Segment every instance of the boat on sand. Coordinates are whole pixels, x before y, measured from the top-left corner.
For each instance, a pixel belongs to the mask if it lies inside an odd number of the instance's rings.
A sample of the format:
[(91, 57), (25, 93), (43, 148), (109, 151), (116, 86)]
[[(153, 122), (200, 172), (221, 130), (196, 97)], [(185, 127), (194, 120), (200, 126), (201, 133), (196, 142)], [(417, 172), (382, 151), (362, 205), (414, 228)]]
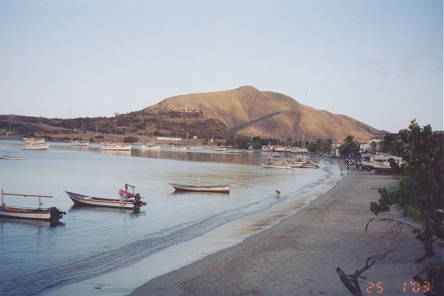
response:
[(266, 163), (260, 162), (260, 165), (264, 168), (268, 168), (285, 169), (290, 169), (292, 168), (290, 164), (286, 161), (269, 161)]

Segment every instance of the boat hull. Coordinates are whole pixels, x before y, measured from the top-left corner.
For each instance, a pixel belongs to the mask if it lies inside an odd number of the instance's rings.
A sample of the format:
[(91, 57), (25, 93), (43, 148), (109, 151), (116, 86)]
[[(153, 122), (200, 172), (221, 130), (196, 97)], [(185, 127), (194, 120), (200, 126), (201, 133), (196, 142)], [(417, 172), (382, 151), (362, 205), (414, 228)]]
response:
[(95, 197), (74, 193), (66, 191), (67, 195), (71, 198), (75, 205), (81, 206), (98, 207), (107, 207), (111, 208), (130, 209), (136, 209), (140, 208), (140, 205), (136, 205), (131, 201), (124, 201), (116, 199), (112, 199)]
[[(29, 219), (49, 221), (56, 221), (62, 218), (65, 213), (57, 209), (49, 208), (28, 208), (8, 206), (0, 206), (0, 217), (14, 218)], [(54, 209), (55, 213), (51, 213), (53, 209)], [(59, 211), (59, 213), (56, 212)]]
[(19, 147), (23, 150), (47, 150), (49, 149), (49, 145), (47, 144), (24, 144), (26, 145)]
[(73, 146), (80, 147), (87, 147), (89, 143), (88, 141), (75, 141), (71, 142), (72, 147)]
[(49, 220), (51, 219), (51, 215), (48, 210), (49, 209), (35, 209), (21, 208), (15, 207), (4, 206), (0, 207), (0, 217), (19, 218), (33, 219), (44, 220)]
[(179, 184), (171, 183), (173, 184), (169, 184), (176, 190), (174, 191), (185, 192), (205, 192), (224, 193), (229, 193), (230, 189), (231, 188), (227, 185), (208, 186), (188, 185)]
[(319, 166), (315, 164), (311, 163), (305, 163), (301, 165), (300, 168), (312, 168), (316, 169), (320, 167)]
[(23, 158), (22, 157), (18, 157), (5, 155), (6, 156), (0, 156), (0, 159), (7, 160), (23, 160)]
[(130, 152), (131, 150), (131, 145), (113, 144), (102, 144), (102, 147), (101, 145), (100, 150), (105, 151), (115, 151), (126, 152)]

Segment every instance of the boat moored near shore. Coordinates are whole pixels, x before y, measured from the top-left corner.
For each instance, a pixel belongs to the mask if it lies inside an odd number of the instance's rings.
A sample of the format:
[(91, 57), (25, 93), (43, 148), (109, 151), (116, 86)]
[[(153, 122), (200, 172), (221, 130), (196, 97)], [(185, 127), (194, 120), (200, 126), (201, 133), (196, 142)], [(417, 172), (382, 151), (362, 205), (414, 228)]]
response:
[(105, 151), (122, 151), (127, 152), (131, 151), (131, 145), (127, 145), (114, 143), (102, 143), (100, 150)]
[(196, 185), (182, 184), (170, 183), (170, 185), (174, 187), (175, 191), (182, 192), (205, 192), (224, 193), (229, 193), (230, 189), (230, 185)]
[[(2, 203), (0, 206), (0, 217), (30, 219), (50, 221), (58, 221), (67, 213), (55, 207), (43, 208), (39, 207), (42, 205), (41, 198), (53, 198), (52, 196), (24, 194), (6, 193), (2, 189), (1, 193), (2, 197)], [(7, 206), (4, 202), (4, 196), (35, 197), (39, 199), (38, 207), (36, 208), (17, 206)]]
[(67, 195), (71, 198), (75, 205), (81, 206), (100, 207), (107, 207), (114, 208), (127, 209), (138, 210), (147, 203), (142, 200), (144, 199), (138, 194), (136, 194), (133, 199), (124, 200), (120, 199), (115, 199), (96, 197), (70, 192), (66, 191)]

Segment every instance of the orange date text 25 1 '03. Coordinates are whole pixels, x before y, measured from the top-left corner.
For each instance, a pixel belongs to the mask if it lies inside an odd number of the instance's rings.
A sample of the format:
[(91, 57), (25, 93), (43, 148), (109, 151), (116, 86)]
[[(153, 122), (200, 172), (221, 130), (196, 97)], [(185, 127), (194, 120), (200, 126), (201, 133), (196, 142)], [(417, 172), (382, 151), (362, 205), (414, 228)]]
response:
[[(404, 293), (425, 293), (430, 291), (429, 285), (430, 286), (429, 282), (425, 281), (423, 285), (419, 283), (414, 281), (409, 281), (411, 282), (406, 282), (402, 283), (402, 287), (400, 287), (403, 294)], [(369, 281), (367, 284), (366, 293), (369, 294), (384, 294), (384, 286), (383, 282), (373, 282)]]

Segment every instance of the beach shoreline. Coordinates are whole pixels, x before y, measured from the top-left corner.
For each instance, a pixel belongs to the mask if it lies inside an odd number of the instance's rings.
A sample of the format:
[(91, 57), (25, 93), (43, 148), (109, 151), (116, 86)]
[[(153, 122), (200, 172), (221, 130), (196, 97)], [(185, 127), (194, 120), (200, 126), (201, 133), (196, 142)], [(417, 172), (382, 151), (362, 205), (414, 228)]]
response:
[(391, 176), (379, 175), (369, 172), (351, 172), (324, 194), (314, 200), (307, 206), (268, 229), (249, 237), (242, 242), (178, 269), (153, 279), (133, 291), (130, 296), (149, 295), (349, 295), (348, 291), (340, 281), (335, 269), (340, 266), (347, 274), (363, 267), (367, 257), (382, 253), (387, 246), (391, 250), (396, 250), (364, 273), (368, 280), (360, 282), (363, 292), (388, 295), (415, 295), (409, 286), (412, 276), (421, 270), (422, 266), (414, 262), (422, 256), (422, 246), (406, 228), (388, 245), (392, 235), (389, 225), (381, 223), (372, 223), (367, 232), (364, 231), (366, 223), (375, 216), (369, 211), (369, 202), (378, 200), (379, 194), (375, 188), (392, 186), (397, 181)]
[(222, 250), (235, 246), (247, 238), (256, 234), (277, 224), (284, 219), (299, 211), (336, 185), (343, 177), (337, 170), (309, 190), (298, 194), (283, 192), (280, 197), (273, 195), (268, 202), (268, 206), (260, 211), (255, 211), (222, 224), (204, 234), (160, 250), (148, 256), (133, 264), (107, 272), (95, 277), (59, 287), (46, 293), (50, 295), (77, 295), (81, 290), (84, 295), (128, 295), (136, 288), (150, 280), (193, 263)]

